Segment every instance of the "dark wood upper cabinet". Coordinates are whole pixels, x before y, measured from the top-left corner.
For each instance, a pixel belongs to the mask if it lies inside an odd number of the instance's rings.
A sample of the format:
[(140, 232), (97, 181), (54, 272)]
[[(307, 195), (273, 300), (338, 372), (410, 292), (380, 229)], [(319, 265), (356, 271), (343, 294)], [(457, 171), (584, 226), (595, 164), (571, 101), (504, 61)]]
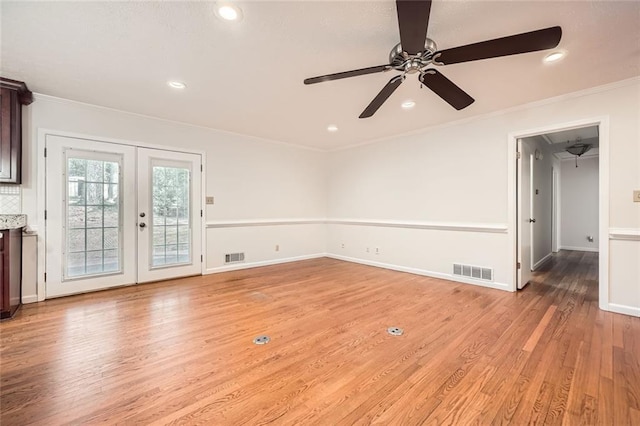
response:
[(22, 125), (22, 105), (28, 105), (33, 102), (33, 97), (31, 93), (24, 82), (17, 81), (0, 77), (0, 106), (1, 110), (0, 117), (0, 183), (6, 183), (21, 184), (21, 178)]

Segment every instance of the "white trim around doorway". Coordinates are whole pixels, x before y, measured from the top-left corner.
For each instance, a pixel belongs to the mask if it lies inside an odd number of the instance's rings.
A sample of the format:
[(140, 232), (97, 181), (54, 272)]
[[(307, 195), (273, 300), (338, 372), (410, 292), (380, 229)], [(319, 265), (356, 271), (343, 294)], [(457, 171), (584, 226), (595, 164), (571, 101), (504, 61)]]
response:
[(517, 161), (516, 157), (517, 143), (518, 139), (541, 134), (591, 126), (599, 127), (599, 225), (599, 309), (610, 311), (609, 300), (609, 116), (601, 116), (563, 123), (558, 123), (533, 129), (513, 132), (509, 133), (507, 139), (508, 163), (507, 167), (508, 175), (507, 183), (508, 217), (508, 232), (511, 241), (509, 253), (510, 264), (513, 265), (511, 291), (516, 291), (517, 281), (517, 271), (516, 267), (517, 255), (516, 168)]

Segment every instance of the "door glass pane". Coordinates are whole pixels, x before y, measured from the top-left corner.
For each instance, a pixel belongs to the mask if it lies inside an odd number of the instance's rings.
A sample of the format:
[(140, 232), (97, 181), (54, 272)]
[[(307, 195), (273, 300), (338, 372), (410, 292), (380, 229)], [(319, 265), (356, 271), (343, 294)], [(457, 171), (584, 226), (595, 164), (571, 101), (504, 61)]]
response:
[(156, 267), (187, 263), (191, 262), (190, 227), (190, 172), (189, 168), (160, 166), (152, 166), (152, 235), (151, 266)]
[(73, 153), (66, 158), (67, 193), (66, 200), (65, 261), (64, 278), (73, 278), (121, 271), (121, 260), (120, 191), (120, 162), (83, 158), (85, 155), (75, 154), (79, 157), (72, 157)]

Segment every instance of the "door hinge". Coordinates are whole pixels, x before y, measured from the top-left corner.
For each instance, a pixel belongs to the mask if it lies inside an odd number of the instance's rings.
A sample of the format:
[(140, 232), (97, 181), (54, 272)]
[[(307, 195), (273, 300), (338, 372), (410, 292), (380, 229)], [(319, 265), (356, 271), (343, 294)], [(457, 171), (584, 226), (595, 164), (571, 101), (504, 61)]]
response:
[(47, 148), (44, 148), (44, 156), (46, 159), (47, 155)]
[(516, 267), (517, 265), (517, 269), (521, 269), (521, 263), (519, 262), (517, 262)]
[(44, 219), (47, 220), (47, 210), (44, 210)]
[(521, 152), (517, 152), (517, 159), (521, 159)]
[(203, 166), (202, 163), (200, 168), (202, 173), (203, 171)]
[(201, 217), (203, 217), (203, 211), (201, 208)]
[(47, 280), (47, 274), (45, 271), (44, 276), (44, 282), (48, 281)]
[(203, 263), (203, 255), (201, 255), (201, 263)]

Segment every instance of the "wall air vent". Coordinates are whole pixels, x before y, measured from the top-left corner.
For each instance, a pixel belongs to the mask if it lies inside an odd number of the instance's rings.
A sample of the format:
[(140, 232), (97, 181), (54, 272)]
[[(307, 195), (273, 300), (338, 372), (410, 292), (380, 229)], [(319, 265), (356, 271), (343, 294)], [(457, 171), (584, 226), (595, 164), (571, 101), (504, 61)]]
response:
[(243, 253), (233, 253), (229, 254), (225, 254), (225, 262), (226, 264), (230, 263), (234, 263), (243, 262), (245, 258), (245, 254)]
[(463, 276), (475, 279), (483, 280), (488, 281), (493, 281), (493, 269), (489, 268), (470, 265), (458, 264), (453, 263), (453, 275)]

